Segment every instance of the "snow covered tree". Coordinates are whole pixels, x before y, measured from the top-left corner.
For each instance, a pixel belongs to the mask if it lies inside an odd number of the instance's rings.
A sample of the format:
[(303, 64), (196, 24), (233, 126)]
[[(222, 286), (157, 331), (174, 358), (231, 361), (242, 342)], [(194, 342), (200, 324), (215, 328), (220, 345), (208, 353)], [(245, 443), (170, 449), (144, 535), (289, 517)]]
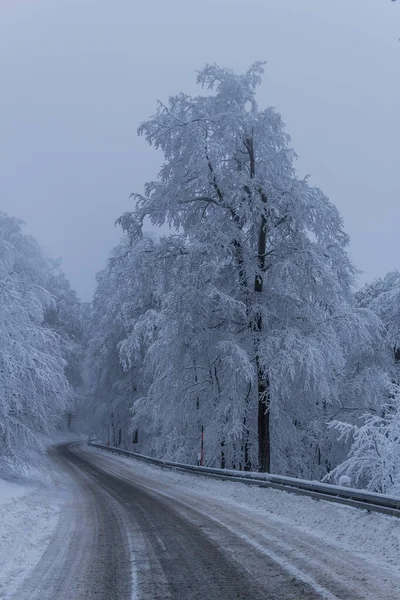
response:
[(396, 360), (400, 360), (400, 274), (397, 270), (389, 273), (382, 279), (378, 279), (364, 286), (361, 290), (357, 292), (356, 297), (359, 306), (373, 311), (382, 320), (386, 333), (386, 340), (393, 350)]
[[(139, 347), (145, 350), (143, 357), (149, 384), (146, 394), (134, 403), (134, 420), (139, 423), (147, 421), (146, 435), (150, 445), (145, 450), (177, 460), (196, 462), (200, 444), (200, 432), (202, 427), (206, 437), (206, 464), (228, 464), (239, 466), (242, 461), (232, 442), (240, 437), (246, 410), (245, 401), (250, 381), (254, 376), (254, 367), (239, 346), (240, 330), (246, 322), (245, 307), (221, 290), (230, 282), (230, 269), (227, 264), (219, 264), (203, 247), (188, 243), (179, 235), (163, 239), (146, 252), (146, 262), (152, 261), (152, 275), (157, 274), (151, 288), (157, 292), (159, 310), (148, 310), (140, 316), (126, 341), (121, 344), (121, 354), (124, 360), (130, 360)], [(146, 280), (146, 270), (136, 269), (136, 278)]]
[[(103, 438), (109, 438), (109, 427), (113, 426), (113, 414), (118, 411), (119, 403), (115, 396), (115, 390), (122, 388), (123, 372), (119, 357), (118, 345), (125, 335), (120, 316), (121, 307), (123, 302), (120, 298), (124, 283), (123, 279), (110, 266), (110, 262), (97, 276), (97, 285), (91, 309), (91, 316), (88, 328), (88, 342), (86, 350), (85, 371), (85, 376), (88, 398), (86, 410), (90, 416), (88, 420), (92, 431)], [(112, 254), (112, 260), (121, 248), (117, 248)], [(129, 399), (126, 399), (127, 411), (129, 416)]]
[(89, 337), (85, 370), (90, 400), (88, 406), (91, 411), (91, 421), (94, 432), (105, 437), (111, 444), (121, 437), (121, 442), (127, 445), (132, 433), (131, 420), (131, 410), (135, 399), (145, 393), (143, 380), (144, 370), (142, 363), (147, 337), (151, 336), (152, 326), (147, 329), (147, 320), (154, 316), (157, 305), (156, 290), (154, 286), (154, 267), (149, 265), (147, 260), (152, 244), (151, 240), (144, 240), (138, 248), (132, 248), (125, 237), (113, 251), (106, 267), (98, 275), (89, 329)]
[[(263, 66), (257, 62), (243, 76), (210, 64), (198, 73), (198, 82), (210, 92), (195, 98), (182, 94), (170, 98), (167, 105), (160, 103), (157, 112), (138, 129), (151, 145), (163, 150), (164, 160), (158, 179), (147, 184), (144, 195), (135, 194), (136, 208), (119, 219), (134, 244), (141, 238), (144, 220), (149, 219), (153, 226), (168, 225), (177, 231), (181, 248), (180, 256), (197, 254), (201, 266), (192, 261), (193, 278), (182, 277), (176, 296), (186, 297), (195, 286), (195, 278), (202, 269), (203, 283), (218, 300), (217, 312), (230, 307), (229, 319), (219, 343), (227, 355), (220, 354), (227, 381), (230, 373), (242, 373), (236, 392), (255, 410), (259, 469), (268, 472), (271, 467), (271, 416), (275, 424), (272, 429), (279, 430), (283, 411), (294, 421), (290, 411), (306, 413), (317, 397), (330, 404), (340, 396), (340, 380), (347, 359), (341, 337), (366, 340), (374, 328), (368, 311), (356, 311), (352, 298), (352, 279), (354, 270), (346, 254), (347, 239), (339, 213), (322, 192), (296, 176), (293, 165), (295, 157), (279, 114), (272, 108), (259, 110), (255, 95), (263, 73)], [(171, 348), (186, 326), (183, 319), (180, 330), (170, 331)], [(185, 309), (192, 325), (195, 312), (189, 313), (196, 299), (192, 296)], [(232, 341), (233, 321), (239, 333)], [(160, 344), (156, 362), (163, 358)], [(155, 357), (156, 346), (150, 350)]]
[(68, 400), (70, 391), (64, 372), (66, 364), (62, 354), (62, 342), (60, 336), (44, 323), (46, 311), (50, 310), (54, 304), (48, 285), (51, 274), (50, 264), (33, 238), (22, 233), (22, 222), (0, 212), (0, 423), (0, 467), (3, 472), (9, 472), (19, 468), (27, 462), (32, 447), (40, 445), (40, 437), (58, 422)]
[(82, 364), (86, 339), (86, 332), (88, 317), (88, 307), (80, 302), (66, 277), (60, 270), (58, 263), (52, 263), (52, 272), (48, 281), (47, 288), (53, 299), (53, 303), (47, 309), (45, 313), (45, 324), (58, 334), (61, 340), (63, 356), (66, 363), (65, 372), (71, 391), (70, 400), (65, 409), (68, 429), (70, 429), (73, 417), (82, 409), (81, 405), (83, 401), (84, 387)]
[(351, 441), (352, 443), (348, 458), (331, 472), (331, 478), (337, 478), (342, 475), (346, 475), (350, 477), (355, 486), (359, 486), (375, 492), (400, 495), (400, 397), (398, 385), (396, 386), (391, 397), (374, 413), (365, 414), (361, 424), (352, 424), (341, 422), (333, 422), (332, 424), (340, 433), (340, 440)]
[[(366, 406), (369, 411), (350, 423), (336, 420), (330, 425), (340, 432), (340, 439), (351, 445), (348, 458), (340, 463), (332, 473), (331, 477), (337, 477), (343, 474), (351, 477), (355, 485), (383, 493), (398, 493), (400, 489), (400, 394), (399, 390), (400, 374), (400, 274), (396, 271), (389, 273), (382, 279), (375, 280), (357, 292), (356, 297), (358, 303), (362, 308), (372, 310), (382, 322), (381, 348), (369, 347), (369, 360), (364, 356), (364, 370), (369, 374), (369, 382), (365, 381), (358, 387), (362, 394), (369, 393), (370, 398)], [(354, 347), (353, 352), (358, 352)]]

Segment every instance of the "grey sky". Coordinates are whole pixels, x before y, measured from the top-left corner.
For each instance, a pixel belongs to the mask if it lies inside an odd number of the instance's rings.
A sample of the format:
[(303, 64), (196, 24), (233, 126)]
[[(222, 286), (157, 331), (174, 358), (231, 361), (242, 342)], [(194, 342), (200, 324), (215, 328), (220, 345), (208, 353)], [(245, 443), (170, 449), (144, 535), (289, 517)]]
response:
[(158, 100), (180, 91), (197, 93), (194, 71), (210, 61), (242, 71), (255, 60), (268, 60), (265, 82), (259, 94), (260, 105), (274, 104), (283, 115), (299, 158), (298, 167), (301, 174), (310, 173), (315, 184), (323, 188), (342, 213), (351, 241), (350, 253), (356, 265), (364, 271), (363, 279), (372, 279), (400, 266), (398, 247), (400, 216), (399, 151), (400, 133), (400, 5), (386, 0), (278, 0), (248, 1), (104, 0), (0, 0), (0, 172), (2, 191), (0, 209), (26, 220), (28, 229), (53, 257), (62, 256), (65, 272), (83, 300), (90, 300), (94, 285), (94, 275), (104, 264), (111, 247), (118, 241), (119, 231), (114, 226), (115, 219), (132, 205), (128, 197), (131, 191), (141, 191), (145, 180), (155, 177), (161, 158), (135, 135), (138, 123), (152, 113)]

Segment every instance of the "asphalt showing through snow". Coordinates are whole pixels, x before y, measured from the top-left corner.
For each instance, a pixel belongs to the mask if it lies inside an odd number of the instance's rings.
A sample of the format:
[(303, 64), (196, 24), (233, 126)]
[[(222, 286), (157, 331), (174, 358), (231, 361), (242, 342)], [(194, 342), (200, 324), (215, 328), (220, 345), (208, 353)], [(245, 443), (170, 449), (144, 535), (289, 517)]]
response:
[[(128, 471), (100, 453), (78, 444), (63, 444), (52, 449), (52, 457), (63, 473), (70, 493), (60, 516), (59, 526), (39, 564), (14, 596), (13, 600), (305, 600), (327, 599), (354, 600), (367, 597), (334, 581), (322, 586), (315, 583), (319, 576), (323, 580), (326, 575), (320, 567), (311, 583), (295, 567), (287, 569), (277, 555), (265, 553), (267, 545), (244, 517), (241, 524), (239, 514), (222, 515), (210, 505), (206, 513), (194, 502), (173, 498), (167, 488), (153, 484), (139, 475)], [(270, 545), (275, 551), (284, 540), (282, 531), (282, 540), (271, 537)], [(287, 552), (290, 564), (292, 549), (288, 547)], [(306, 549), (314, 563), (311, 551)], [(293, 547), (293, 562), (296, 553)]]

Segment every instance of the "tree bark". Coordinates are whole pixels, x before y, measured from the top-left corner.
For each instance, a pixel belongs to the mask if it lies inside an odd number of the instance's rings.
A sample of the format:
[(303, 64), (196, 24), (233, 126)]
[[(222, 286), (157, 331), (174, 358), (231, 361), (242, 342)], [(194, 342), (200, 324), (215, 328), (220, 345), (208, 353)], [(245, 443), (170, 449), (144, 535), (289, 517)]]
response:
[(267, 387), (259, 376), (258, 381), (258, 464), (258, 471), (270, 473), (271, 459), (270, 430), (269, 394), (268, 391), (268, 383)]
[[(257, 385), (258, 395), (258, 469), (262, 472), (270, 472), (271, 460), (270, 419), (270, 402), (269, 379), (262, 366), (259, 351), (261, 333), (263, 328), (262, 317), (259, 311), (254, 321), (254, 328), (256, 336), (255, 344), (256, 348)], [(258, 261), (259, 273), (255, 276), (254, 289), (255, 292), (261, 294), (263, 290), (263, 279), (262, 274), (265, 270), (265, 259), (267, 239), (267, 224), (265, 215), (262, 215), (258, 239)], [(264, 204), (266, 204), (267, 199), (264, 193), (260, 192)]]
[(220, 444), (221, 446), (221, 454), (220, 467), (221, 469), (225, 469), (226, 467), (226, 462), (224, 446), (225, 448), (225, 442), (223, 439)]
[[(264, 472), (270, 472), (271, 458), (270, 425), (270, 402), (269, 379), (262, 366), (259, 352), (261, 335), (263, 326), (261, 314), (259, 310), (252, 314), (249, 305), (249, 297), (247, 297), (247, 309), (249, 317), (249, 326), (254, 336), (255, 355), (257, 375), (258, 405), (258, 470)], [(265, 209), (261, 217), (257, 247), (258, 269), (254, 281), (254, 292), (259, 294), (263, 293), (263, 275), (266, 265), (267, 229), (266, 207), (267, 203), (267, 196), (263, 190), (259, 188), (258, 192)], [(233, 243), (239, 270), (239, 281), (245, 291), (249, 291), (249, 284), (246, 273), (242, 245), (237, 238)], [(249, 135), (244, 138), (243, 142), (249, 157), (249, 170), (250, 178), (254, 181), (256, 174), (256, 163), (253, 136)], [(206, 157), (214, 188), (217, 194), (218, 201), (222, 203), (224, 198), (216, 179), (214, 170), (210, 158), (206, 142), (205, 147)], [(234, 210), (230, 208), (231, 215), (240, 228), (240, 222)], [(244, 190), (250, 199), (254, 191), (246, 186)]]
[(241, 450), (240, 469), (246, 471), (251, 471), (252, 466), (251, 463), (249, 448), (250, 431), (247, 423), (248, 413), (250, 401), (250, 397), (252, 388), (251, 384), (249, 384), (247, 396), (245, 402), (245, 410), (243, 418), (243, 434)]

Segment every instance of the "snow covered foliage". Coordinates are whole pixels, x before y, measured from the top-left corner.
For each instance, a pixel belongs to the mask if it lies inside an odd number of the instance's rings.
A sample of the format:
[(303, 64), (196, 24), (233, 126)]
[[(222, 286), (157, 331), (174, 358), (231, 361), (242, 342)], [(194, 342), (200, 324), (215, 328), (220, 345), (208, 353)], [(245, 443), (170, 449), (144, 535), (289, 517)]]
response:
[[(138, 431), (141, 450), (179, 460), (197, 461), (201, 428), (205, 432), (205, 462), (244, 469), (249, 468), (313, 477), (322, 477), (336, 460), (335, 436), (327, 431), (327, 421), (342, 410), (366, 407), (372, 394), (381, 393), (386, 382), (381, 364), (375, 367), (374, 354), (381, 344), (380, 320), (368, 309), (356, 307), (352, 289), (354, 270), (345, 251), (348, 242), (339, 213), (323, 193), (295, 174), (295, 155), (280, 115), (272, 108), (258, 109), (255, 93), (263, 74), (263, 65), (257, 62), (243, 76), (210, 64), (198, 73), (198, 82), (207, 92), (194, 98), (182, 93), (169, 99), (139, 130), (151, 145), (161, 150), (165, 158), (158, 179), (146, 185), (144, 194), (135, 194), (135, 209), (118, 220), (130, 241), (124, 240), (99, 279), (93, 323), (104, 317), (106, 325), (92, 334), (92, 362), (100, 355), (98, 382), (112, 405), (121, 390), (118, 403), (132, 408), (132, 428)], [(169, 225), (171, 234), (155, 242), (142, 237), (147, 220), (155, 227)], [(111, 374), (107, 352), (114, 370)]]
[(352, 440), (349, 457), (331, 473), (331, 478), (346, 475), (350, 477), (354, 486), (358, 486), (376, 492), (400, 495), (400, 394), (397, 385), (391, 398), (373, 414), (371, 413), (364, 415), (362, 424), (354, 425), (342, 422), (333, 422), (332, 424), (340, 433), (340, 440)]
[[(364, 371), (367, 370), (370, 383), (363, 381), (359, 386), (359, 394), (370, 391), (370, 398), (366, 407), (368, 411), (360, 418), (349, 423), (337, 420), (330, 425), (339, 431), (340, 439), (351, 444), (349, 455), (331, 474), (332, 478), (345, 474), (351, 477), (354, 484), (374, 491), (396, 494), (400, 493), (400, 367), (399, 363), (400, 333), (400, 274), (395, 271), (367, 285), (355, 295), (360, 306), (373, 311), (382, 320), (382, 329), (381, 352), (369, 348), (369, 361), (364, 363)], [(383, 388), (384, 393), (376, 387), (382, 382), (382, 377), (386, 377), (386, 384)], [(357, 377), (353, 377), (353, 387)], [(380, 357), (384, 364), (379, 364)]]
[(0, 212), (0, 423), (0, 468), (3, 473), (14, 471), (28, 462), (31, 448), (40, 444), (40, 436), (58, 423), (68, 400), (70, 391), (65, 372), (67, 364), (63, 356), (61, 336), (45, 322), (46, 313), (55, 308), (54, 300), (49, 287), (52, 271), (50, 264), (33, 238), (22, 233), (22, 222)]
[(64, 274), (60, 270), (58, 264), (54, 263), (47, 287), (53, 298), (53, 302), (47, 309), (45, 313), (45, 325), (55, 331), (61, 340), (63, 357), (66, 363), (65, 372), (71, 391), (65, 411), (66, 425), (71, 428), (73, 418), (78, 416), (84, 401), (84, 384), (82, 363), (84, 356), (84, 348), (87, 336), (86, 331), (90, 313), (88, 305), (83, 304), (78, 298)]
[[(105, 269), (98, 274), (97, 282), (88, 334), (89, 338), (87, 351), (86, 368), (89, 398), (88, 408), (90, 412), (92, 427), (110, 442), (114, 443), (118, 441), (126, 444), (131, 437), (130, 421), (131, 417), (130, 409), (135, 398), (143, 392), (142, 387), (143, 370), (142, 357), (147, 337), (151, 336), (152, 324), (147, 328), (145, 316), (148, 308), (152, 316), (157, 305), (155, 289), (153, 289), (154, 275), (152, 266), (146, 263), (147, 251), (151, 246), (151, 240), (144, 240), (141, 246), (144, 252), (139, 252), (124, 239), (112, 253)], [(137, 340), (132, 336), (135, 331), (137, 335)]]
[(360, 306), (372, 310), (383, 322), (386, 332), (386, 338), (388, 343), (393, 349), (396, 354), (400, 347), (400, 274), (397, 270), (389, 273), (382, 279), (378, 279), (363, 287), (356, 295), (357, 300)]

